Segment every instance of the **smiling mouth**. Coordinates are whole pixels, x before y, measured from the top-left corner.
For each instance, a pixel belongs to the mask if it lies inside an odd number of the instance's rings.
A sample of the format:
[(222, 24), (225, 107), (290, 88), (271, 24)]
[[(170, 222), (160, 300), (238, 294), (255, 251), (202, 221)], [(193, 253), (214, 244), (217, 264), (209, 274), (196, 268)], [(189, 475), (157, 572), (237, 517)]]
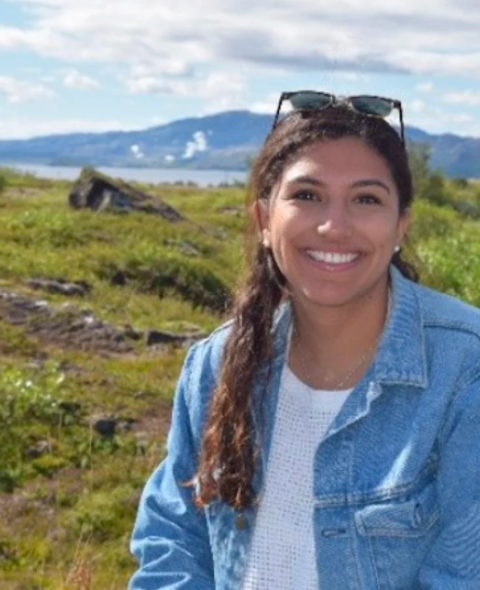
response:
[(356, 252), (346, 253), (330, 252), (307, 250), (306, 253), (309, 258), (318, 262), (322, 262), (326, 263), (330, 265), (342, 265), (352, 263), (360, 257), (360, 253)]

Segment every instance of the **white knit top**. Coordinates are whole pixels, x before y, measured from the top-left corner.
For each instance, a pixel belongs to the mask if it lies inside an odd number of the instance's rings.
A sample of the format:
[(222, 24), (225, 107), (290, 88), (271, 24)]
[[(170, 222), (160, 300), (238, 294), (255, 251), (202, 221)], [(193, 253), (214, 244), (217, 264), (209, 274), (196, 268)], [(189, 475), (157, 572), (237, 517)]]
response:
[(285, 364), (282, 375), (266, 478), (260, 502), (242, 590), (320, 590), (321, 582), (317, 576), (313, 528), (314, 497), (313, 492), (313, 466), (316, 449), (351, 390), (339, 391), (315, 390), (302, 383)]

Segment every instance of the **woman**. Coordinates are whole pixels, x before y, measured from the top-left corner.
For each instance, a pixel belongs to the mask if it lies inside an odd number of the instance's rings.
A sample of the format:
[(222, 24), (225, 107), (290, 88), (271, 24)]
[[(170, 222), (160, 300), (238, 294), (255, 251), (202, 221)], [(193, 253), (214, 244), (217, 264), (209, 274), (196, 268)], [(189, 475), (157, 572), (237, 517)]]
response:
[(130, 582), (130, 590), (448, 590), (478, 590), (480, 583), (480, 312), (454, 299), (417, 285), (415, 270), (402, 260), (401, 247), (408, 227), (412, 195), (411, 178), (403, 138), (381, 116), (400, 106), (397, 101), (359, 96), (341, 101), (328, 94), (299, 92), (281, 95), (295, 106), (292, 112), (275, 124), (255, 164), (251, 180), (256, 243), (249, 276), (236, 298), (232, 320), (189, 351), (177, 388), (167, 457), (150, 479), (142, 497), (131, 546), (140, 566)]

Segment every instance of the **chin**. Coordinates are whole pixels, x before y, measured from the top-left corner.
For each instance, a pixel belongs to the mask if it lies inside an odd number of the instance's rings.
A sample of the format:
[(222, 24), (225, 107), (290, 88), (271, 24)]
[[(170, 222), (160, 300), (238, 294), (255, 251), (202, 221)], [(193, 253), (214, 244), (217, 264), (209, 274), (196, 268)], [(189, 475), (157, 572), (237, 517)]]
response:
[(319, 288), (303, 289), (292, 294), (292, 301), (296, 300), (301, 304), (312, 305), (320, 307), (337, 308), (352, 304), (360, 303), (373, 297), (379, 286), (379, 282), (369, 287), (365, 286), (354, 289), (345, 287), (345, 285), (341, 287), (337, 285), (327, 289), (323, 288)]

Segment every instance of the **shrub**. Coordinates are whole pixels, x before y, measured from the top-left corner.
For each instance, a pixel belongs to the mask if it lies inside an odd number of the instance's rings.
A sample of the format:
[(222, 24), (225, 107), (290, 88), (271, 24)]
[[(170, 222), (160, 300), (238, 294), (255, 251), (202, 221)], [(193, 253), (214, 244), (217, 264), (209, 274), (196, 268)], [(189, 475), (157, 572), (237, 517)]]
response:
[(7, 184), (6, 178), (1, 173), (0, 175), (0, 194), (3, 192)]
[(127, 484), (110, 491), (95, 492), (82, 496), (76, 505), (66, 517), (66, 526), (73, 538), (87, 537), (93, 540), (102, 541), (124, 537), (126, 532), (133, 519), (139, 495)]
[(102, 266), (98, 273), (100, 278), (121, 276), (123, 283), (133, 283), (140, 293), (155, 293), (162, 298), (171, 295), (175, 295), (191, 303), (194, 307), (205, 308), (218, 312), (224, 312), (229, 303), (230, 293), (226, 285), (210, 267), (208, 263), (203, 261), (192, 259), (165, 251), (154, 260), (146, 261), (136, 258), (130, 258), (122, 269), (110, 264)]
[[(0, 490), (10, 492), (25, 478), (32, 468), (28, 463), (28, 450), (35, 448), (35, 443), (49, 438), (53, 429), (61, 423), (62, 413), (60, 398), (64, 376), (55, 365), (48, 365), (43, 369), (31, 369), (5, 368), (0, 374), (0, 388), (2, 399), (0, 406)], [(33, 450), (30, 455), (32, 460), (37, 458)]]
[(429, 285), (443, 292), (460, 298), (476, 306), (480, 306), (480, 292), (478, 286), (480, 282), (480, 269), (478, 262), (480, 255), (480, 246), (478, 242), (476, 227), (471, 229), (467, 227), (463, 229), (456, 229), (447, 236), (430, 239), (416, 246), (426, 272), (422, 272), (422, 276)]
[(409, 236), (413, 243), (427, 240), (433, 237), (445, 237), (460, 229), (461, 219), (457, 212), (445, 208), (441, 208), (427, 201), (421, 200), (415, 203), (413, 221)]

